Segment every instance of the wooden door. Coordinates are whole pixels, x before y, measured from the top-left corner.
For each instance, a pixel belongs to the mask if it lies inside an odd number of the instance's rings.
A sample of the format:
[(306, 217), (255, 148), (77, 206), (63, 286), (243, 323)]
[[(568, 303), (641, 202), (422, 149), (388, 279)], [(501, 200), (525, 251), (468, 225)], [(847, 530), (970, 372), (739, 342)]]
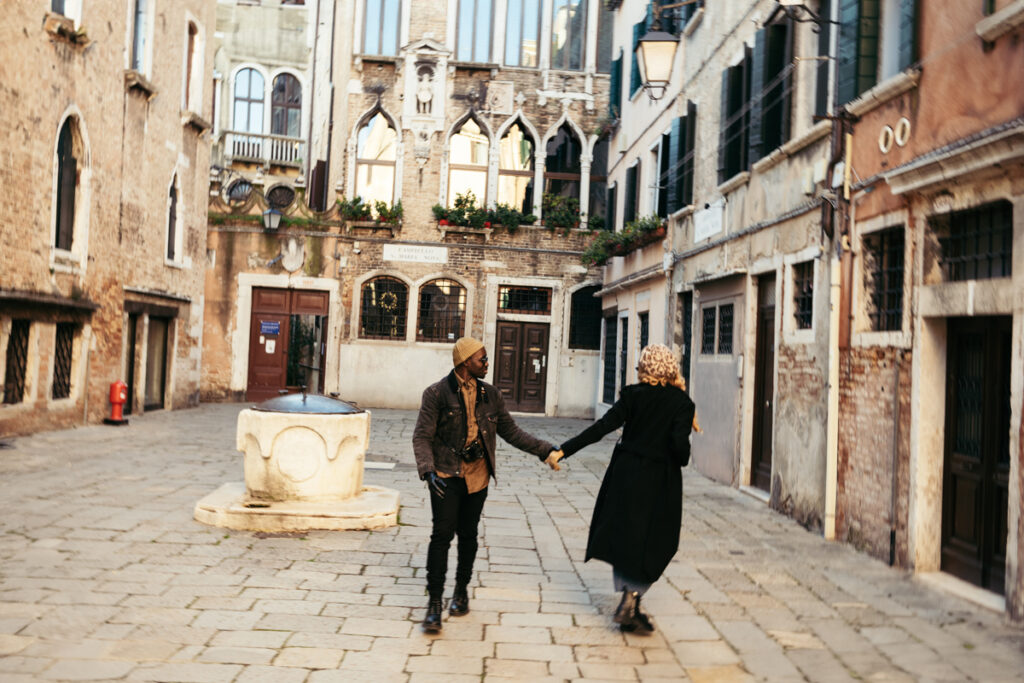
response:
[(775, 275), (771, 274), (759, 278), (755, 346), (753, 426), (751, 464), (751, 486), (770, 492), (771, 483), (773, 434), (774, 364), (774, 335), (775, 301), (774, 291)]
[(967, 319), (950, 319), (948, 329), (945, 443), (943, 481), (943, 523), (941, 569), (998, 594), (1004, 594), (1009, 468), (1009, 449), (1011, 317), (979, 317)]
[(507, 409), (525, 412), (543, 412), (546, 395), (546, 366), (549, 328), (547, 324), (512, 322), (498, 322), (494, 376), (494, 384), (503, 395)]
[(246, 401), (261, 401), (277, 396), (279, 391), (286, 388), (287, 355), (290, 320), (288, 309), (289, 299), (289, 290), (261, 288), (254, 288), (252, 292), (252, 311), (250, 327), (248, 378)]

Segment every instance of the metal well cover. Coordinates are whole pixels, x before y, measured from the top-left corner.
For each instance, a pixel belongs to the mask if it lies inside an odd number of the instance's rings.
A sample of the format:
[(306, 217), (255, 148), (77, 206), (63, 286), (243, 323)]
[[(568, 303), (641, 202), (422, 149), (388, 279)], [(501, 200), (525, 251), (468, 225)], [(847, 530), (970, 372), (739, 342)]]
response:
[(344, 414), (361, 413), (365, 411), (345, 401), (317, 394), (299, 393), (293, 393), (272, 398), (253, 406), (254, 410), (268, 412), (291, 413), (324, 414)]

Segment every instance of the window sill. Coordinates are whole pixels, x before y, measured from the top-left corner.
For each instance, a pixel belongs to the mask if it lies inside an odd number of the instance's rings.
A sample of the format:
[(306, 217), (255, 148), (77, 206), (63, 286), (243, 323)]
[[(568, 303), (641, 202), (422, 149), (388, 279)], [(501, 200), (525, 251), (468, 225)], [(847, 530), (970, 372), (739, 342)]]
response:
[(453, 61), (448, 62), (449, 66), (453, 66), (457, 69), (470, 70), (484, 70), (495, 71), (501, 68), (500, 64), (494, 63), (463, 61)]
[(852, 336), (852, 345), (855, 347), (870, 348), (875, 347), (889, 347), (905, 349), (910, 349), (912, 346), (911, 335), (904, 330), (878, 331), (864, 330), (866, 331), (854, 332)]
[(196, 130), (197, 134), (201, 135), (206, 132), (212, 129), (212, 124), (193, 111), (184, 111), (181, 120), (183, 127), (190, 127)]
[(705, 8), (701, 5), (683, 28), (683, 35), (689, 37), (696, 29), (701, 22), (705, 12)]
[(144, 95), (147, 100), (152, 100), (156, 96), (158, 92), (154, 84), (147, 80), (142, 73), (132, 69), (124, 70), (125, 86), (127, 91), (137, 91)]
[(668, 220), (673, 220), (679, 222), (693, 214), (696, 209), (695, 205), (691, 203), (681, 208), (668, 216)]
[(921, 69), (908, 69), (878, 84), (845, 105), (847, 111), (855, 116), (861, 116), (907, 92), (917, 87), (921, 73)]
[(44, 30), (56, 39), (60, 40), (78, 48), (86, 48), (91, 42), (86, 33), (84, 28), (75, 28), (75, 23), (72, 18), (52, 12), (48, 12), (45, 16), (44, 21)]
[(806, 147), (826, 136), (831, 130), (831, 121), (823, 120), (816, 124), (800, 137), (790, 140), (774, 150), (767, 156), (761, 159), (752, 166), (752, 170), (757, 173), (763, 173), (787, 158), (801, 151)]
[(1017, 0), (1009, 5), (977, 22), (975, 28), (977, 35), (986, 42), (993, 42), (1003, 35), (1024, 23), (1024, 0)]
[(393, 239), (401, 228), (401, 223), (387, 223), (371, 220), (350, 220), (344, 222), (345, 233), (350, 234), (353, 229), (367, 229), (373, 232), (387, 230)]
[(164, 262), (165, 266), (179, 270), (186, 270), (187, 268), (186, 264), (180, 261), (171, 260), (165, 258)]
[(717, 186), (717, 191), (724, 196), (730, 193), (741, 186), (746, 184), (749, 180), (750, 176), (750, 171), (744, 171), (739, 173)]
[(492, 227), (480, 229), (463, 226), (447, 225), (438, 224), (437, 227), (441, 234), (441, 239), (444, 240), (447, 234), (479, 235), (483, 235), (485, 242), (488, 242), (493, 231)]
[(389, 63), (396, 64), (401, 61), (399, 57), (390, 55), (362, 54), (357, 55), (357, 60), (361, 62), (368, 62)]
[(81, 260), (74, 252), (57, 248), (51, 248), (51, 267), (56, 272), (75, 274), (81, 273)]

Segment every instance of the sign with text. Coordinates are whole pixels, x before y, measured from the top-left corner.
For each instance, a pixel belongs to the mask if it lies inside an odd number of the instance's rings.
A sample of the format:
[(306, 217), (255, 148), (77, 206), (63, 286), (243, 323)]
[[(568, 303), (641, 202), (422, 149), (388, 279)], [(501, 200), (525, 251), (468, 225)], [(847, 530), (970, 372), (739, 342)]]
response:
[(276, 321), (260, 321), (260, 335), (280, 335), (280, 322)]
[(699, 242), (721, 232), (723, 223), (724, 203), (717, 202), (707, 208), (694, 212), (694, 242)]
[(448, 247), (439, 247), (402, 244), (385, 244), (383, 248), (383, 260), (388, 261), (396, 261), (426, 263), (448, 263)]

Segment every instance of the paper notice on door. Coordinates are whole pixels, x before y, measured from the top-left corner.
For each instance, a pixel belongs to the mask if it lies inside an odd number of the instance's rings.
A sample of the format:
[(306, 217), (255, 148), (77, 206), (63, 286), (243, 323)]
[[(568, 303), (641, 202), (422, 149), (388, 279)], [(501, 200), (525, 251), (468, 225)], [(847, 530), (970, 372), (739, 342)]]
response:
[(265, 336), (261, 335), (260, 334), (259, 340), (259, 344), (261, 345), (265, 344)]
[(273, 354), (275, 350), (276, 346), (276, 340), (272, 339), (267, 339), (265, 346), (265, 352), (268, 354)]

